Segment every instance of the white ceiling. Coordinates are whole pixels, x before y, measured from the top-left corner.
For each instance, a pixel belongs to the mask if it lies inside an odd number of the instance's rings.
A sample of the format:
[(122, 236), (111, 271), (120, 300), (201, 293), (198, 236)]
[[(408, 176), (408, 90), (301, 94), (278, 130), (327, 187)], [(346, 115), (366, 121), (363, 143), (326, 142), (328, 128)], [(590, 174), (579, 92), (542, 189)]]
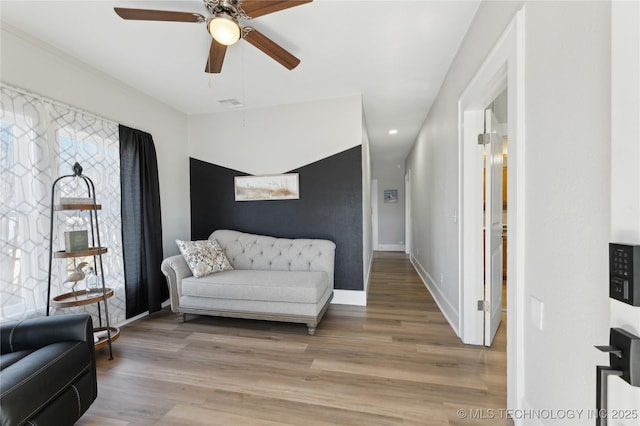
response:
[[(0, 0), (0, 19), (48, 43), (91, 66), (186, 114), (205, 114), (227, 109), (220, 100), (235, 99), (250, 108), (361, 94), (373, 158), (387, 158), (401, 163), (410, 149), (481, 0), (462, 1), (398, 0), (372, 1), (321, 0), (253, 19), (250, 24), (302, 60), (299, 66), (290, 72), (248, 43), (241, 41), (228, 49), (221, 73), (211, 75), (204, 72), (210, 40), (204, 24), (161, 22), (124, 21), (113, 12), (114, 6), (194, 12), (209, 16), (202, 1), (173, 1), (153, 0), (131, 1), (16, 1)], [(398, 129), (397, 135), (388, 135), (389, 129)]]

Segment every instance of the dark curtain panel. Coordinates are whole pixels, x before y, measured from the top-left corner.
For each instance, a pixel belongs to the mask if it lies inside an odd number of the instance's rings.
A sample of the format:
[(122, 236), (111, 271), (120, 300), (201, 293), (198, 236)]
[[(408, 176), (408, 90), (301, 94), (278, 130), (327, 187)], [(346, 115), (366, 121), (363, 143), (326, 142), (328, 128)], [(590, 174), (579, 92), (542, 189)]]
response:
[(160, 268), (163, 256), (159, 184), (156, 153), (152, 137), (149, 133), (119, 125), (122, 205), (122, 231), (126, 302), (126, 317), (130, 318), (146, 311), (154, 312), (161, 308), (161, 303), (169, 298), (168, 289)]

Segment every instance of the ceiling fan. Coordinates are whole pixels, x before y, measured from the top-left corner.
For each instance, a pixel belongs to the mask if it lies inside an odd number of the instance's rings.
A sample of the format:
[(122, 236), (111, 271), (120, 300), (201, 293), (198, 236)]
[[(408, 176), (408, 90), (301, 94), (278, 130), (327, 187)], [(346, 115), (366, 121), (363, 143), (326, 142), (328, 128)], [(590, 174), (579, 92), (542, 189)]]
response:
[(238, 19), (250, 19), (311, 2), (314, 0), (203, 0), (205, 6), (211, 15), (207, 18), (199, 13), (114, 7), (115, 12), (122, 18), (128, 20), (161, 21), (198, 23), (205, 23), (206, 27), (212, 38), (209, 54), (205, 68), (206, 73), (217, 73), (221, 71), (227, 47), (235, 43), (241, 38), (253, 45), (291, 71), (299, 64), (300, 60), (275, 42), (252, 27), (248, 26), (241, 27)]

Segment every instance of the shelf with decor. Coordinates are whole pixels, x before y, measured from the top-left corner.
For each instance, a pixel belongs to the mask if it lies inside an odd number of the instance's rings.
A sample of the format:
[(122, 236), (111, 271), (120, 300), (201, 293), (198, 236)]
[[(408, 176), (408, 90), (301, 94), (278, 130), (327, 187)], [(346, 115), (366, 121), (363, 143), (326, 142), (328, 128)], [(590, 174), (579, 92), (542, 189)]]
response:
[[(111, 344), (113, 341), (117, 340), (120, 335), (120, 329), (116, 327), (94, 327), (94, 345), (96, 349), (100, 349), (106, 346)], [(107, 333), (107, 329), (110, 331)]]
[(51, 304), (55, 307), (59, 308), (79, 306), (90, 304), (102, 301), (105, 298), (109, 298), (113, 296), (113, 290), (107, 287), (104, 292), (98, 291), (98, 292), (87, 290), (79, 290), (66, 293), (56, 296), (51, 300)]
[(58, 204), (54, 205), (54, 211), (71, 211), (75, 210), (79, 211), (96, 210), (101, 210), (101, 204), (79, 203), (70, 203), (68, 202), (64, 204)]
[[(114, 290), (105, 286), (104, 271), (102, 256), (109, 250), (101, 245), (99, 221), (97, 212), (103, 207), (96, 202), (95, 187), (93, 181), (83, 173), (82, 167), (76, 162), (73, 167), (73, 174), (61, 176), (54, 181), (51, 192), (51, 205), (49, 251), (50, 252), (48, 275), (47, 304), (46, 315), (50, 316), (50, 307), (67, 308), (93, 304), (97, 304), (98, 323), (94, 330), (94, 343), (96, 350), (108, 346), (109, 354), (109, 359), (113, 359), (112, 343), (120, 336), (120, 329), (110, 325), (108, 305), (106, 300), (113, 296)], [(53, 250), (55, 212), (76, 212), (88, 215), (88, 230), (72, 230), (64, 232), (64, 250)], [(72, 283), (71, 291), (52, 297), (51, 292), (53, 259), (66, 259), (73, 262), (73, 270), (63, 283)], [(86, 185), (87, 197), (62, 197), (56, 202), (56, 196), (70, 180), (82, 191)], [(86, 289), (75, 289), (81, 280), (85, 281)], [(83, 269), (88, 267), (89, 273), (87, 277)], [(91, 260), (78, 263), (83, 257)], [(93, 266), (89, 265), (92, 260)]]
[(70, 258), (83, 257), (96, 256), (101, 255), (107, 253), (107, 247), (89, 247), (85, 250), (80, 250), (68, 252), (64, 250), (54, 251), (54, 258)]

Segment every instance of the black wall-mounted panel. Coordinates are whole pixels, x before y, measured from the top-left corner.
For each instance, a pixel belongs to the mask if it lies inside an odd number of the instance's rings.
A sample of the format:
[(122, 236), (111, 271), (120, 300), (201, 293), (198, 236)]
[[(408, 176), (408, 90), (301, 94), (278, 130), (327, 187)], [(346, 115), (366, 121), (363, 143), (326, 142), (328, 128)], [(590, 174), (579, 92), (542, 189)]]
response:
[(335, 289), (363, 290), (362, 173), (362, 148), (358, 146), (289, 172), (299, 174), (300, 200), (242, 201), (236, 202), (234, 198), (234, 176), (247, 176), (247, 174), (192, 158), (190, 160), (191, 207), (191, 236), (192, 240), (205, 239), (216, 229), (231, 229), (244, 232), (288, 238), (320, 238), (336, 242), (335, 276)]

